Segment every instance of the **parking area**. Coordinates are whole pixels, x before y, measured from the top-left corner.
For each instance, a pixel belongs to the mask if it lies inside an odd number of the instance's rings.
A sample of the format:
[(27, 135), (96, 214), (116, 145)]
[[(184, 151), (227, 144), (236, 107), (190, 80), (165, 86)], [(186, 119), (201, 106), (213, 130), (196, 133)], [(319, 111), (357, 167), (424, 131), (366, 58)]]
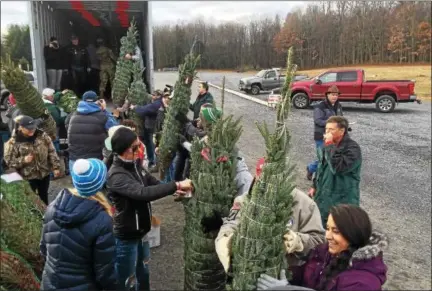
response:
[[(363, 158), (361, 189), (361, 206), (365, 208), (371, 216), (375, 228), (382, 230), (390, 236), (390, 251), (384, 255), (389, 267), (389, 276), (386, 290), (431, 289), (431, 261), (430, 257), (431, 231), (431, 103), (426, 102), (422, 105), (414, 104), (401, 104), (392, 114), (384, 114), (376, 112), (373, 105), (344, 104), (344, 112), (350, 122), (355, 122), (351, 136), (361, 145)], [(183, 290), (183, 241), (182, 234), (184, 222), (183, 206), (174, 202), (170, 196), (153, 204), (155, 213), (162, 220), (161, 231), (161, 247), (152, 249), (151, 276), (153, 290)], [(256, 161), (265, 151), (263, 140), (255, 126), (255, 122), (266, 122), (273, 125), (275, 111), (262, 105), (240, 98), (232, 94), (225, 93), (225, 112), (242, 118), (243, 133), (238, 145), (252, 172)], [(297, 165), (297, 184), (300, 189), (307, 190), (311, 183), (305, 179), (305, 167), (315, 156), (313, 133), (312, 110), (299, 110), (293, 109), (289, 121), (292, 138), (290, 160)], [(240, 75), (235, 73), (228, 74), (200, 72), (199, 78), (220, 85), (223, 75), (225, 75), (227, 88), (236, 89)], [(156, 72), (156, 88), (163, 88), (165, 84), (174, 84), (178, 75), (174, 72)], [(68, 178), (53, 182), (52, 197), (60, 187), (64, 187), (67, 183)], [(220, 90), (210, 89), (217, 103), (221, 105)], [(193, 88), (192, 100), (196, 98), (197, 88)]]

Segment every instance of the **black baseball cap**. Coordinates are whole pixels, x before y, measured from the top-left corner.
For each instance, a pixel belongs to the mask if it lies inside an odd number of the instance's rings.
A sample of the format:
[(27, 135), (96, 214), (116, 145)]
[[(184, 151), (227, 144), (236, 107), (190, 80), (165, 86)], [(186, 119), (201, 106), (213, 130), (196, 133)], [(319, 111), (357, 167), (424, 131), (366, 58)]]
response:
[(16, 117), (14, 121), (20, 126), (25, 128), (29, 130), (34, 130), (40, 125), (41, 121), (40, 119), (33, 119), (32, 117), (25, 115), (20, 115)]

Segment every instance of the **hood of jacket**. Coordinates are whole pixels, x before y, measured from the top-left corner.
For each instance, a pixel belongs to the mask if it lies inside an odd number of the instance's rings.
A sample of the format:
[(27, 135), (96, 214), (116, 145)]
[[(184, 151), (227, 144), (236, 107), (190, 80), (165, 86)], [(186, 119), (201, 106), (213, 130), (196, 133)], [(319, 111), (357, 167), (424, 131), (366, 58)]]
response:
[(86, 115), (101, 111), (101, 109), (97, 104), (92, 102), (81, 101), (78, 103), (77, 112), (78, 112)]
[(64, 227), (73, 227), (84, 223), (94, 218), (100, 211), (105, 211), (99, 202), (82, 197), (72, 194), (71, 190), (67, 189), (63, 189), (58, 195), (55, 200), (50, 207), (53, 207), (53, 219), (59, 226)]
[(380, 280), (381, 284), (385, 283), (387, 276), (387, 268), (383, 260), (382, 254), (387, 248), (389, 244), (388, 237), (384, 234), (377, 231), (374, 231), (371, 236), (369, 244), (355, 251), (352, 256), (350, 262), (350, 268), (354, 270), (365, 271), (369, 272), (373, 274)]

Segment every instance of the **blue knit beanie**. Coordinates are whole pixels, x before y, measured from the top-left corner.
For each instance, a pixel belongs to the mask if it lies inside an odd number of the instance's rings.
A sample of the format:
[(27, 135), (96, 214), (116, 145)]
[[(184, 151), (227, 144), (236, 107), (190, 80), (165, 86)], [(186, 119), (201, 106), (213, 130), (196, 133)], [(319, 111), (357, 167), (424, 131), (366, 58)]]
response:
[(82, 99), (83, 101), (92, 102), (94, 102), (98, 100), (98, 95), (93, 91), (87, 91), (83, 94)]
[(91, 158), (92, 159), (77, 159), (73, 166), (71, 175), (73, 184), (75, 188), (80, 195), (88, 197), (94, 195), (102, 189), (106, 181), (107, 177), (107, 169), (104, 163), (100, 160)]

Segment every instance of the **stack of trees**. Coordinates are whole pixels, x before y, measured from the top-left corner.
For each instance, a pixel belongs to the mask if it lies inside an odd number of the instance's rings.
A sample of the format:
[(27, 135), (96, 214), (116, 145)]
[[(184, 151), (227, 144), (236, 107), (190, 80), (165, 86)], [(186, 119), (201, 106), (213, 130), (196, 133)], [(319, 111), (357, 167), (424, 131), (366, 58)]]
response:
[(290, 84), (295, 72), (293, 64), (293, 49), (291, 48), (288, 55), (286, 78), (281, 100), (277, 107), (277, 115), (274, 133), (270, 132), (266, 123), (258, 127), (265, 141), (266, 149), (265, 165), (260, 176), (256, 178), (251, 195), (243, 204), (239, 230), (233, 237), (233, 290), (255, 290), (256, 281), (263, 272), (273, 277), (278, 277), (283, 264), (285, 254), (282, 237), (286, 232), (286, 224), (292, 215), (293, 199), (291, 193), (295, 187), (293, 180), (294, 168), (287, 163), (287, 159), (290, 142), (290, 137), (286, 121), (290, 108)]

